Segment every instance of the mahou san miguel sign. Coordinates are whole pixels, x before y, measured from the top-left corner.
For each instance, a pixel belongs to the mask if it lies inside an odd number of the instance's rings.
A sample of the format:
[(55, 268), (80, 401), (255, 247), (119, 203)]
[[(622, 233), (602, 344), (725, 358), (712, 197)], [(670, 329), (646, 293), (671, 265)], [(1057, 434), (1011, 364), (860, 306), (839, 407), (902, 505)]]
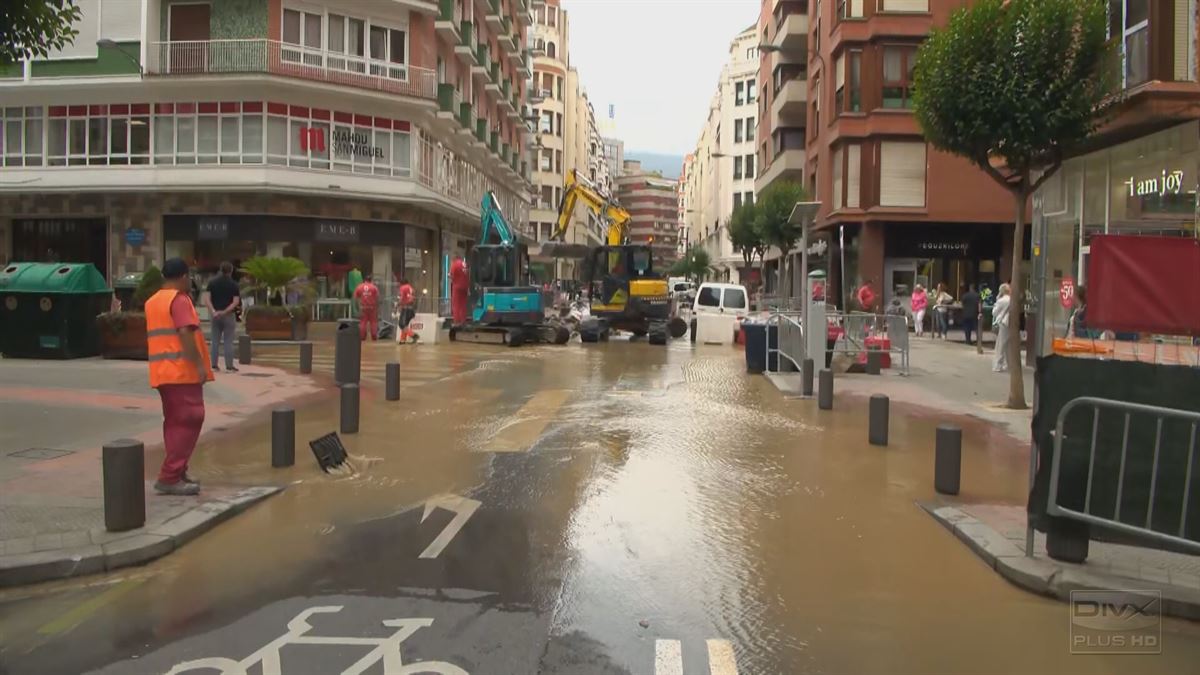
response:
[[(372, 144), (371, 133), (356, 132), (343, 128), (335, 128), (332, 132), (332, 152), (335, 157), (384, 158), (384, 148)], [(308, 126), (301, 126), (299, 132), (300, 149), (305, 152), (327, 152), (325, 129)]]

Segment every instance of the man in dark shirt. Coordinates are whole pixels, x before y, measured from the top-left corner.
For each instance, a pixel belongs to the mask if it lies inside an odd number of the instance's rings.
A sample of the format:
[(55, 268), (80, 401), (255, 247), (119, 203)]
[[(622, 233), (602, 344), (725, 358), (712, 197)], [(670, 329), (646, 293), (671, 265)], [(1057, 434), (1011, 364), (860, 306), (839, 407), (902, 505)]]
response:
[(969, 345), (973, 344), (972, 337), (978, 328), (978, 320), (980, 308), (980, 297), (974, 284), (970, 284), (965, 292), (961, 295), (962, 311), (962, 321), (965, 338), (965, 343)]
[(205, 302), (211, 317), (211, 366), (214, 371), (218, 370), (218, 356), (220, 345), (224, 344), (226, 371), (236, 373), (238, 369), (233, 364), (234, 339), (236, 332), (236, 311), (240, 303), (240, 290), (237, 283), (232, 279), (233, 265), (228, 262), (223, 262), (220, 267), (220, 273), (210, 281), (207, 287), (208, 295)]

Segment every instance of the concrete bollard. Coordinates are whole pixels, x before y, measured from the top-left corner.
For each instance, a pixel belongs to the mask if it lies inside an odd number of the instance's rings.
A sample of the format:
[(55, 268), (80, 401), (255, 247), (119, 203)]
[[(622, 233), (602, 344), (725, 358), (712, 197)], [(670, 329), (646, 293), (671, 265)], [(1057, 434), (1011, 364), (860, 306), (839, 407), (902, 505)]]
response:
[(802, 375), (802, 396), (812, 396), (814, 392), (814, 379), (815, 365), (813, 359), (807, 358), (802, 361), (801, 373)]
[(299, 372), (302, 374), (312, 374), (313, 350), (313, 344), (310, 342), (303, 342), (300, 344), (299, 361), (300, 359)]
[(272, 410), (271, 427), (271, 465), (275, 468), (280, 468), (293, 466), (295, 462), (295, 410), (288, 408)]
[(250, 336), (246, 334), (238, 335), (238, 362), (242, 365), (250, 365), (252, 362), (252, 341)]
[(878, 394), (870, 396), (869, 407), (869, 444), (880, 446), (887, 446), (889, 433), (889, 398), (885, 395)]
[(872, 375), (880, 375), (882, 368), (882, 359), (883, 353), (879, 350), (871, 347), (867, 352), (866, 373)]
[(818, 405), (821, 410), (833, 410), (833, 388), (834, 384), (833, 373), (830, 369), (822, 369), (819, 374), (818, 383)]
[(135, 440), (121, 439), (102, 445), (102, 472), (104, 517), (106, 530), (112, 532), (126, 531), (142, 527), (145, 523), (146, 513), (144, 471), (144, 443)]
[(359, 386), (354, 383), (348, 383), (340, 386), (340, 430), (342, 434), (357, 433), (359, 429), (359, 419), (360, 393)]
[(400, 364), (397, 362), (388, 362), (385, 367), (385, 384), (386, 400), (391, 401), (397, 401), (400, 397)]
[(939, 425), (936, 430), (935, 453), (935, 466), (934, 487), (939, 494), (958, 495), (960, 487), (962, 429), (953, 425)]
[(335, 337), (335, 384), (342, 385), (352, 383), (356, 384), (360, 383), (361, 359), (361, 342), (357, 322), (346, 321), (339, 324)]

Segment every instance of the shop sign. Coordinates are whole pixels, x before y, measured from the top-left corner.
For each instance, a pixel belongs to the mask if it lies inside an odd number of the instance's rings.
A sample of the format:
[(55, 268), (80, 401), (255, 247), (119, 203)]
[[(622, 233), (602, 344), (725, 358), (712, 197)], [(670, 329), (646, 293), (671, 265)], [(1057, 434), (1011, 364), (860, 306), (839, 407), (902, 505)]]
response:
[(1168, 171), (1163, 169), (1160, 176), (1150, 178), (1138, 179), (1132, 176), (1124, 182), (1129, 191), (1129, 197), (1154, 196), (1164, 196), (1168, 194), (1177, 195), (1183, 193), (1183, 186), (1184, 170), (1178, 170)]
[(1064, 277), (1060, 283), (1059, 293), (1061, 306), (1066, 309), (1070, 309), (1074, 305), (1075, 289), (1075, 283), (1073, 277)]
[(228, 220), (224, 218), (200, 218), (197, 222), (197, 238), (200, 240), (215, 240), (226, 239), (228, 236)]
[(146, 242), (146, 231), (142, 228), (132, 227), (126, 229), (124, 233), (124, 237), (127, 244), (134, 247), (140, 247)]
[(928, 241), (918, 243), (917, 247), (919, 251), (935, 256), (955, 255), (966, 257), (968, 253), (970, 246), (969, 242), (957, 242), (949, 241), (935, 242)]
[[(332, 148), (333, 154), (337, 157), (347, 158), (352, 157), (384, 159), (384, 147), (372, 144), (372, 135), (368, 132), (361, 132), (353, 131), (347, 128), (335, 128), (331, 134)], [(300, 149), (305, 152), (315, 152), (324, 153), (327, 147), (326, 142), (325, 129), (311, 126), (301, 126), (299, 130), (299, 137)]]
[(330, 221), (317, 221), (314, 237), (316, 241), (336, 243), (357, 243), (359, 239), (359, 224), (353, 223)]

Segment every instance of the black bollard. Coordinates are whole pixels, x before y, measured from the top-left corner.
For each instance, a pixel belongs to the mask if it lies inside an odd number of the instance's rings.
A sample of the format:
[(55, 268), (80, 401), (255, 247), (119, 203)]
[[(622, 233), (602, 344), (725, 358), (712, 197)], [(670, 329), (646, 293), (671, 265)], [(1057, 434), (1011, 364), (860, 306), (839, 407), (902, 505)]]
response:
[(145, 523), (146, 513), (144, 474), (144, 444), (138, 441), (127, 439), (121, 439), (102, 445), (102, 471), (104, 518), (106, 530), (113, 532), (125, 531), (142, 527)]
[(250, 365), (252, 361), (252, 344), (251, 337), (246, 334), (238, 335), (238, 360), (241, 365)]
[(312, 374), (313, 346), (311, 342), (302, 342), (300, 345), (299, 360), (300, 358), (299, 370), (301, 374)]
[(335, 338), (335, 384), (342, 385), (352, 383), (356, 384), (360, 383), (361, 355), (361, 341), (357, 322), (349, 321), (339, 322)]
[(872, 375), (880, 375), (882, 366), (882, 352), (874, 347), (867, 350), (867, 356), (866, 373)]
[(340, 430), (342, 434), (357, 433), (359, 429), (359, 386), (354, 383), (348, 383), (340, 386)]
[(813, 359), (807, 358), (802, 361), (801, 373), (802, 375), (802, 396), (812, 396), (814, 392), (814, 379), (815, 365)]
[(828, 369), (822, 369), (819, 374), (818, 401), (819, 408), (823, 410), (833, 410), (833, 388), (834, 380), (832, 371)]
[(385, 384), (386, 400), (391, 401), (397, 401), (400, 397), (400, 364), (397, 362), (388, 362), (385, 367)]
[(877, 394), (870, 397), (869, 406), (869, 441), (871, 445), (888, 446), (889, 424), (889, 399), (886, 395)]
[(283, 408), (272, 411), (271, 426), (271, 463), (273, 468), (282, 468), (294, 465), (295, 459), (295, 413), (293, 409)]
[(939, 494), (958, 495), (960, 487), (962, 429), (953, 425), (939, 425), (936, 430), (935, 453), (935, 466), (934, 487)]

